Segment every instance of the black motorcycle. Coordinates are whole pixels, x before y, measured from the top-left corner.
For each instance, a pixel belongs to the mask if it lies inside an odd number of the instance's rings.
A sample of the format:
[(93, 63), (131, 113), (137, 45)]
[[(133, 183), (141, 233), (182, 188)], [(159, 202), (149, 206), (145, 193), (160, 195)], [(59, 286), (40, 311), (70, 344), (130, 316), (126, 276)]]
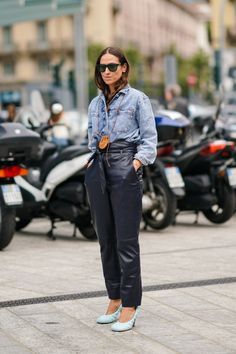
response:
[(14, 123), (4, 123), (0, 125), (0, 250), (6, 247), (11, 241), (14, 235), (15, 229), (15, 217), (16, 209), (22, 205), (23, 201), (20, 189), (15, 182), (14, 177), (27, 175), (28, 171), (26, 167), (32, 157), (37, 155), (39, 139), (39, 135), (30, 131), (20, 124)]
[(187, 118), (180, 113), (173, 111), (161, 110), (156, 113), (155, 118), (158, 135), (157, 156), (155, 163), (152, 165), (144, 167), (144, 175), (143, 218), (146, 224), (147, 225), (158, 230), (163, 229), (174, 223), (178, 200), (182, 198), (185, 194), (185, 188), (183, 179), (175, 160), (176, 157), (172, 156), (176, 144), (181, 147), (185, 142), (190, 122)]
[(181, 211), (188, 210), (192, 210), (197, 212), (201, 211), (209, 221), (218, 224), (223, 223), (229, 220), (233, 214), (235, 206), (235, 197), (233, 192), (233, 188), (236, 183), (236, 170), (234, 160), (234, 143), (223, 140), (205, 139), (198, 143), (186, 148), (180, 152), (176, 153), (175, 157), (175, 161), (180, 170), (184, 180), (186, 193), (184, 197), (178, 201), (178, 209)]
[[(163, 111), (156, 116), (157, 127), (160, 143), (158, 147), (158, 153), (156, 161), (153, 168), (153, 180), (154, 192), (158, 196), (162, 195), (162, 203), (156, 204), (154, 209), (148, 211), (148, 224), (154, 228), (160, 229), (158, 216), (162, 215), (162, 221), (166, 219), (166, 225), (174, 220), (176, 214), (181, 211), (188, 211), (203, 212), (207, 219), (214, 223), (222, 223), (230, 219), (234, 211), (235, 199), (233, 189), (236, 184), (236, 170), (234, 160), (234, 143), (223, 140), (217, 140), (214, 134), (210, 133), (197, 143), (187, 146), (190, 124), (187, 118), (175, 112)], [(170, 177), (174, 183), (171, 188), (171, 182)], [(165, 175), (167, 180), (168, 183), (165, 182)], [(183, 180), (177, 177), (181, 176)], [(165, 172), (160, 174), (160, 171)]]
[(173, 145), (173, 141), (168, 141), (164, 142), (160, 142), (157, 146), (157, 158), (154, 164), (149, 166), (144, 166), (143, 183), (143, 219), (147, 226), (149, 226), (154, 229), (160, 230), (165, 228), (174, 223), (177, 205), (178, 200), (185, 195), (184, 182), (178, 167), (176, 166), (175, 159), (171, 155), (174, 148)]

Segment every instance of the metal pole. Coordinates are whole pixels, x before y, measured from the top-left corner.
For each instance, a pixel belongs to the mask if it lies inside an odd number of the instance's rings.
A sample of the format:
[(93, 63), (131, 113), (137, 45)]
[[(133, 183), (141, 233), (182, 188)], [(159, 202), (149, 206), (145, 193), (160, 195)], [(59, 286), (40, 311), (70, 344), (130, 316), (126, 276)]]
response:
[(224, 22), (225, 16), (225, 9), (227, 0), (221, 0), (220, 4), (219, 13), (219, 39), (220, 57), (220, 80), (222, 83), (224, 76), (224, 58), (225, 40), (225, 26)]
[(76, 89), (77, 105), (79, 112), (84, 113), (87, 111), (88, 105), (88, 83), (87, 60), (87, 47), (85, 35), (84, 30), (84, 4), (80, 11), (74, 15), (74, 34), (75, 56), (75, 71)]

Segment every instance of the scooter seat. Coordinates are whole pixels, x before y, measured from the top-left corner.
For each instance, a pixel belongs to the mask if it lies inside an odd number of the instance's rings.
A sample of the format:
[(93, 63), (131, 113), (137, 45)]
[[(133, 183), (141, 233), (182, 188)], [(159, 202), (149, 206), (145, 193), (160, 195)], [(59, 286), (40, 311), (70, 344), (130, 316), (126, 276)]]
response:
[(90, 151), (88, 149), (87, 147), (81, 147), (77, 145), (73, 145), (56, 152), (52, 155), (42, 164), (41, 169), (41, 180), (44, 181), (51, 170), (60, 163), (64, 161), (70, 160), (74, 158), (82, 155)]

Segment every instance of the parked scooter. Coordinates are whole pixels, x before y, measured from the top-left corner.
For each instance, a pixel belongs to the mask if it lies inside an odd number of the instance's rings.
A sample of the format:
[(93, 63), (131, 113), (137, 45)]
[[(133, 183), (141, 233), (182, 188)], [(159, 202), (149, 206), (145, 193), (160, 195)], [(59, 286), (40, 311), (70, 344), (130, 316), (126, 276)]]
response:
[(180, 153), (176, 153), (176, 164), (180, 170), (184, 180), (186, 193), (185, 197), (178, 201), (178, 207), (179, 211), (190, 210), (197, 212), (201, 211), (209, 221), (218, 224), (223, 223), (229, 220), (233, 214), (235, 205), (235, 199), (233, 191), (233, 187), (236, 183), (236, 170), (233, 157), (234, 153), (234, 144), (224, 140), (206, 139), (186, 148)]
[[(16, 177), (15, 180), (21, 190), (23, 198), (23, 208), (17, 210), (16, 227), (19, 230), (27, 226), (33, 218), (45, 216), (49, 217), (52, 227), (47, 236), (55, 239), (53, 232), (56, 221), (70, 221), (74, 226), (74, 231), (73, 236), (76, 236), (76, 229), (78, 228), (84, 237), (91, 240), (96, 238), (96, 234), (92, 225), (89, 207), (87, 200), (84, 182), (85, 165), (91, 153), (85, 148), (80, 149), (77, 145), (67, 147), (62, 150), (57, 148), (57, 146), (47, 141), (43, 138), (45, 130), (40, 130), (42, 139), (41, 142), (41, 152), (38, 160), (33, 161), (28, 175), (24, 177)], [(46, 129), (53, 129), (49, 125)]]
[(189, 120), (179, 112), (162, 110), (157, 113), (155, 118), (158, 134), (158, 140), (160, 141), (157, 146), (157, 159), (153, 165), (144, 167), (144, 175), (143, 180), (144, 184), (143, 193), (143, 218), (147, 225), (158, 230), (166, 228), (174, 222), (175, 218), (178, 200), (184, 197), (185, 193), (184, 182), (178, 167), (172, 154), (174, 148), (174, 144), (178, 144), (179, 147), (185, 142), (190, 124)]
[(172, 145), (168, 142), (158, 144), (157, 149), (157, 161), (152, 165), (148, 166), (144, 166), (143, 183), (143, 219), (147, 226), (149, 226), (154, 229), (161, 230), (173, 224), (175, 218), (178, 199), (183, 197), (185, 193), (184, 188), (184, 182), (178, 167), (176, 165), (174, 159), (170, 156), (170, 149), (173, 150)]
[[(222, 223), (228, 220), (233, 215), (235, 201), (233, 188), (236, 183), (236, 170), (234, 166), (234, 144), (223, 140), (218, 141), (208, 136), (198, 143), (188, 147), (186, 145), (187, 137), (189, 133), (189, 121), (175, 112), (166, 111), (160, 113), (156, 118), (159, 140), (166, 142), (159, 149), (157, 163), (164, 162), (164, 170), (166, 173), (168, 167), (174, 167), (173, 171), (178, 171), (177, 176), (180, 172), (184, 182), (181, 188), (185, 192), (180, 194), (176, 201), (176, 213), (187, 210), (197, 212), (202, 211), (205, 216), (211, 221), (215, 223)], [(168, 210), (170, 204), (175, 200), (166, 198), (163, 201), (163, 209)], [(173, 222), (173, 209), (169, 216), (166, 212), (166, 218), (170, 218)], [(160, 181), (156, 177), (156, 186), (160, 185)], [(156, 229), (158, 225), (148, 223)], [(154, 220), (156, 214), (152, 214)]]
[[(213, 119), (207, 123), (204, 127), (202, 133), (202, 138), (206, 138), (210, 136), (223, 140), (226, 140), (234, 143), (233, 155), (234, 161), (235, 166), (236, 164), (236, 120), (235, 107), (236, 109), (235, 100), (236, 96), (234, 92), (229, 93), (225, 93), (222, 87), (222, 95), (218, 103), (216, 113), (212, 118)], [(230, 182), (234, 190), (235, 198), (236, 200), (236, 183), (235, 168), (227, 171), (229, 176)], [(236, 202), (235, 204), (235, 210), (236, 208)]]
[(25, 167), (29, 161), (31, 157), (36, 156), (38, 148), (39, 139), (39, 135), (26, 129), (25, 127), (20, 124), (12, 123), (4, 123), (0, 125), (0, 250), (8, 246), (14, 236), (15, 228), (15, 216), (16, 208), (21, 206), (23, 202), (21, 192), (19, 186), (14, 182), (14, 177), (19, 176), (25, 176), (28, 172), (27, 168)]

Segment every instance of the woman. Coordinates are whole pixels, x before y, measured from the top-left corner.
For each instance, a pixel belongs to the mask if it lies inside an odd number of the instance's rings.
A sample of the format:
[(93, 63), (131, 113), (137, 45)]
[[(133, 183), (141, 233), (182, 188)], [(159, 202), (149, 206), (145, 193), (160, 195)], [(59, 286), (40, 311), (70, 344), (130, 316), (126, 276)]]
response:
[(97, 60), (95, 70), (95, 83), (102, 93), (94, 98), (90, 104), (88, 115), (89, 122), (88, 127), (89, 147), (93, 153), (88, 163), (85, 179), (85, 183), (88, 195), (93, 223), (100, 245), (103, 270), (109, 301), (108, 307), (105, 315), (100, 316), (96, 322), (101, 324), (115, 322), (112, 326), (113, 331), (122, 331), (129, 330), (134, 326), (141, 300), (142, 293), (140, 267), (140, 255), (138, 238), (142, 209), (142, 165), (146, 165), (154, 162), (156, 155), (157, 136), (154, 118), (149, 98), (143, 93), (128, 86), (129, 64), (120, 48), (108, 47), (101, 52)]

